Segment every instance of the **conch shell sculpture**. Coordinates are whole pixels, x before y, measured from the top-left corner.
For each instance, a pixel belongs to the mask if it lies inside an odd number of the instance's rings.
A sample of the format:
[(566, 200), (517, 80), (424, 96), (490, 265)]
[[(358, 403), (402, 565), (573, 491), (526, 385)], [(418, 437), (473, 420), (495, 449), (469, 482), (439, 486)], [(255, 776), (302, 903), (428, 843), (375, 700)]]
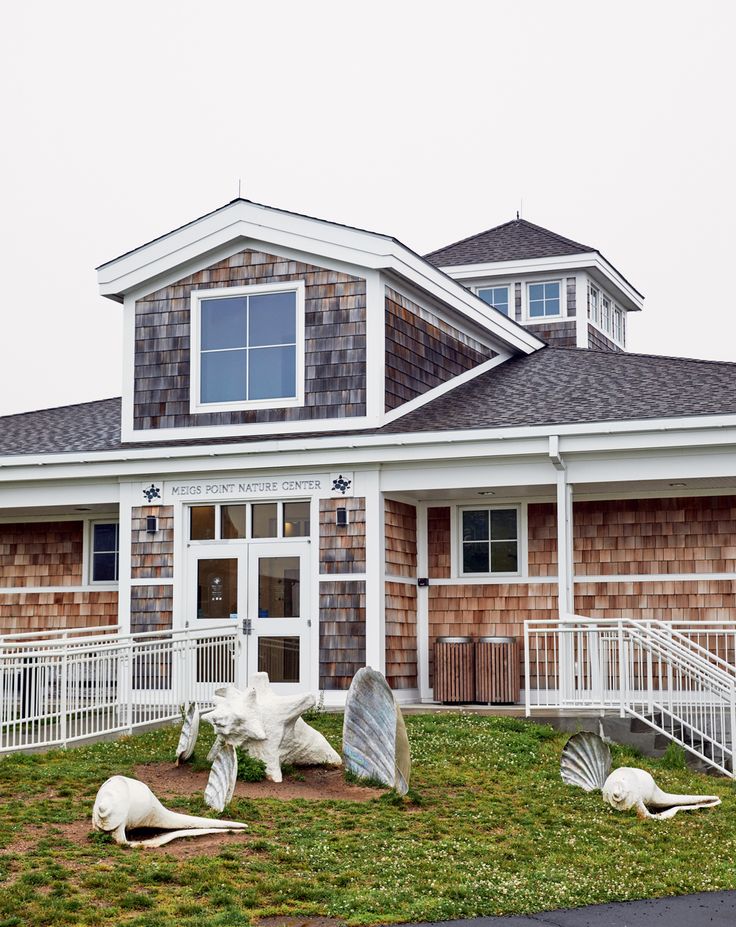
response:
[[(207, 758), (213, 764), (205, 794), (206, 804), (221, 812), (231, 799), (237, 776), (236, 746), (246, 750), (251, 756), (264, 762), (268, 780), (282, 782), (281, 764), (340, 766), (341, 759), (322, 734), (306, 723), (301, 717), (302, 713), (315, 705), (313, 694), (278, 696), (271, 691), (268, 673), (254, 673), (251, 687), (243, 691), (231, 685), (215, 691), (213, 708), (200, 715), (213, 726), (217, 736)], [(189, 734), (185, 735), (185, 729), (191, 730), (192, 725), (187, 716), (183, 726), (177, 756), (185, 754), (189, 743)]]
[(561, 761), (561, 777), (566, 784), (578, 786), (588, 792), (601, 790), (604, 800), (616, 810), (624, 811), (635, 809), (639, 817), (659, 820), (672, 818), (678, 811), (714, 807), (722, 803), (718, 796), (670, 794), (660, 789), (647, 771), (637, 768), (621, 767), (611, 772), (611, 754), (608, 745), (597, 735), (591, 732), (582, 732), (571, 736), (562, 752)]
[[(92, 823), (95, 829), (110, 834), (116, 843), (136, 847), (158, 847), (179, 838), (238, 831), (247, 828), (246, 824), (232, 821), (212, 819), (173, 812), (163, 806), (147, 785), (138, 780), (119, 775), (115, 775), (104, 782), (97, 793), (92, 814)], [(138, 828), (164, 830), (168, 832), (143, 840), (128, 840), (126, 831)]]
[(198, 707), (196, 702), (191, 702), (186, 708), (184, 712), (184, 719), (177, 747), (176, 760), (177, 766), (186, 761), (192, 756), (198, 736), (199, 729), (200, 715)]

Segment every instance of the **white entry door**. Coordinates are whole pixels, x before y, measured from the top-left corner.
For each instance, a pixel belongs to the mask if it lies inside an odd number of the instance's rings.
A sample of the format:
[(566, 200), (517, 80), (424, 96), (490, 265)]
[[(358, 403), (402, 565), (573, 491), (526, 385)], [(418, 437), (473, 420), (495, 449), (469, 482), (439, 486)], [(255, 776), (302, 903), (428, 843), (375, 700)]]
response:
[(310, 635), (312, 623), (309, 611), (309, 543), (288, 542), (252, 543), (248, 546), (248, 585), (246, 623), (246, 646), (247, 678), (256, 672), (267, 672), (275, 690), (283, 693), (308, 691), (311, 686), (309, 653)]
[[(309, 613), (309, 543), (293, 541), (235, 543), (209, 544), (189, 548), (188, 570), (189, 598), (189, 627), (201, 629), (231, 621), (237, 628), (238, 664), (234, 680), (226, 678), (215, 664), (215, 651), (201, 642), (196, 680), (200, 683), (219, 683), (234, 681), (241, 686), (247, 686), (254, 672), (266, 671), (276, 691), (283, 693), (309, 691), (311, 684), (309, 655), (310, 647), (311, 617)], [(212, 657), (205, 655), (211, 649)]]

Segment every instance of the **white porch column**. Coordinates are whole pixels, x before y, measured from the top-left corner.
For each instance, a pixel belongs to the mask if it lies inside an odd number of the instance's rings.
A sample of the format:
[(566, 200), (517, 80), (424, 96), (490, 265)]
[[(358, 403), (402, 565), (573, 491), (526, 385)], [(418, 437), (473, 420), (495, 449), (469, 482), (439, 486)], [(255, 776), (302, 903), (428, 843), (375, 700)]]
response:
[[(416, 604), (417, 609), (416, 620), (417, 650), (417, 679), (419, 691), (420, 702), (432, 702), (433, 694), (429, 684), (429, 588), (425, 586), (418, 586)], [(428, 548), (427, 503), (419, 502), (416, 507), (417, 529), (417, 577), (428, 577)]]
[(139, 483), (120, 482), (119, 519), (119, 548), (118, 589), (118, 621), (121, 634), (129, 634), (131, 626), (131, 566), (132, 544), (132, 508), (137, 502), (137, 497), (135, 491), (139, 487)]
[(573, 567), (572, 486), (568, 483), (566, 465), (560, 453), (558, 436), (549, 436), (549, 456), (556, 470), (557, 533), (558, 551), (558, 602), (560, 619), (574, 612)]
[(380, 471), (376, 469), (361, 473), (361, 484), (365, 487), (366, 549), (366, 616), (365, 623), (366, 645), (366, 664), (385, 674), (385, 555), (384, 502), (380, 484)]

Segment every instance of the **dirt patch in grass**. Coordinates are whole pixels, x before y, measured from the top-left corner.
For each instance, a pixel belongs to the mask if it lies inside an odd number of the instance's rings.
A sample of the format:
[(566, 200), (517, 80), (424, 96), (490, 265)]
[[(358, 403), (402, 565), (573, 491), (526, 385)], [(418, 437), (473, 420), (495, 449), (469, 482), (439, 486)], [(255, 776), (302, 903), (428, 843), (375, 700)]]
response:
[[(285, 777), (283, 783), (274, 783), (266, 780), (258, 782), (237, 782), (234, 796), (242, 798), (265, 798), (283, 800), (339, 800), (355, 802), (364, 802), (380, 797), (384, 790), (346, 783), (341, 769), (328, 769), (316, 767), (300, 769), (295, 775)], [(147, 784), (157, 796), (203, 794), (209, 775), (208, 771), (195, 769), (186, 765), (177, 767), (172, 763), (138, 765), (135, 769), (135, 776)]]

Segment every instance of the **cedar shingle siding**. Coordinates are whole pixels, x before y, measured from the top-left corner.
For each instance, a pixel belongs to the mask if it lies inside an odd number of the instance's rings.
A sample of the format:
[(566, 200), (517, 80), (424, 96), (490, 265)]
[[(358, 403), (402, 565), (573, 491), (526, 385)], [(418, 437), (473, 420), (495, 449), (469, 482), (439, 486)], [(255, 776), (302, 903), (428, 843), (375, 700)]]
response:
[(118, 619), (118, 591), (100, 591), (12, 593), (0, 595), (0, 634), (14, 633), (22, 631), (38, 631), (54, 629), (92, 627), (116, 624)]
[[(320, 574), (339, 574), (364, 573), (366, 565), (365, 523), (365, 498), (347, 498), (341, 499), (320, 499)], [(346, 508), (348, 515), (348, 526), (336, 526), (336, 512), (337, 508)]]
[[(132, 519), (131, 577), (135, 579), (148, 578), (173, 578), (173, 553), (174, 547), (173, 506), (144, 506), (132, 508)], [(151, 515), (157, 516), (158, 530), (154, 535), (148, 535), (146, 518)]]
[(386, 366), (385, 409), (389, 411), (495, 356), (496, 352), (460, 332), (388, 287), (385, 302), (386, 342)]
[[(417, 684), (417, 591), (414, 583), (387, 582), (385, 591), (386, 677), (393, 689), (415, 688)], [(387, 499), (384, 504), (385, 530), (385, 569), (387, 575), (407, 577), (415, 581), (417, 568), (416, 508), (412, 505)]]
[(81, 521), (60, 522), (0, 524), (0, 587), (26, 587), (82, 585), (83, 563), (83, 526)]
[(365, 663), (366, 644), (365, 633), (365, 581), (337, 581), (320, 583), (320, 626), (319, 657), (320, 689), (335, 690), (347, 690), (354, 675)]
[(172, 627), (173, 604), (173, 585), (149, 585), (145, 586), (131, 586), (131, 633), (139, 633), (166, 630)]
[(533, 334), (547, 342), (548, 345), (572, 348), (576, 347), (576, 324), (573, 319), (572, 321), (551, 322), (528, 322), (525, 327), (529, 329)]
[(621, 352), (623, 349), (594, 326), (589, 324), (588, 327), (588, 334), (589, 346), (591, 349), (616, 352)]
[[(245, 250), (153, 293), (136, 302), (134, 420), (136, 429), (147, 429), (305, 420), (365, 415), (366, 405), (365, 325), (366, 287), (364, 279), (253, 250)], [(305, 406), (291, 408), (190, 414), (190, 294), (193, 289), (231, 287), (303, 280), (306, 286), (305, 351)]]

